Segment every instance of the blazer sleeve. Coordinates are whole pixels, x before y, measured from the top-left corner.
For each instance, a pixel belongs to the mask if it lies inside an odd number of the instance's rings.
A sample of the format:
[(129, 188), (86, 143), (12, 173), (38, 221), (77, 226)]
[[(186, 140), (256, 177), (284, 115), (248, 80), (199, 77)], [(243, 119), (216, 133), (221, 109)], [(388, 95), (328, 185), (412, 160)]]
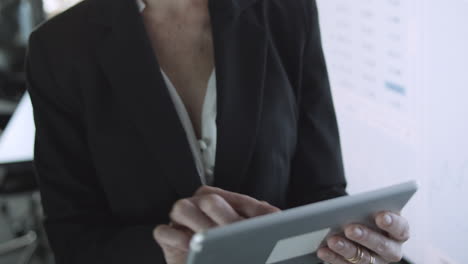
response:
[(138, 263), (143, 264), (165, 264), (162, 251), (152, 237), (152, 230), (158, 224), (134, 226), (119, 222), (110, 212), (104, 192), (99, 183), (87, 145), (85, 129), (85, 123), (79, 109), (79, 99), (72, 95), (71, 89), (66, 90), (58, 86), (51, 73), (58, 74), (50, 69), (45, 51), (38, 36), (34, 32), (30, 39), (26, 66), (28, 89), (32, 100), (36, 127), (35, 156), (35, 165), (46, 218), (44, 223), (51, 246), (54, 252), (57, 264), (103, 264), (107, 263), (118, 264)]
[(302, 58), (302, 79), (298, 95), (299, 107), (298, 138), (295, 155), (292, 162), (288, 200), (288, 207), (293, 207), (341, 196), (346, 195), (346, 183), (343, 166), (338, 128), (332, 98), (321, 41), (316, 2), (312, 0), (305, 0), (306, 40)]

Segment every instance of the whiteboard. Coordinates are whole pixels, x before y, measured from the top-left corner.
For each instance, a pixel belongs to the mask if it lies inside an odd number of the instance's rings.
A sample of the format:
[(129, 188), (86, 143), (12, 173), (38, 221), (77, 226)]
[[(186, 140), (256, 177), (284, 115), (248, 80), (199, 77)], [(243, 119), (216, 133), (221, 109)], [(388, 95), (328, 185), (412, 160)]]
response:
[(349, 182), (349, 193), (355, 193), (412, 179), (417, 180), (422, 187), (403, 213), (412, 223), (412, 238), (405, 247), (405, 256), (414, 263), (435, 264), (462, 264), (468, 257), (468, 165), (468, 2), (464, 0), (317, 0), (319, 7), (322, 37), (341, 135), (346, 174)]
[(34, 146), (35, 132), (35, 128), (33, 116), (33, 111), (30, 99), (28, 94), (25, 93), (14, 113), (0, 137), (0, 164), (15, 163), (19, 162), (32, 161), (33, 159)]

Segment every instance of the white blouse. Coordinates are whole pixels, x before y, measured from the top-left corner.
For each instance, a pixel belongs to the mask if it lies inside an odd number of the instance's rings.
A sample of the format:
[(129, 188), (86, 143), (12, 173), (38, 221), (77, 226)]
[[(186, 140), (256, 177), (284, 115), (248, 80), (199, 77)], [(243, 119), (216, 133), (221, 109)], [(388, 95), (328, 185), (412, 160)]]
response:
[[(216, 114), (217, 116), (217, 99), (216, 76), (215, 70), (212, 72), (208, 82), (202, 110), (201, 121), (201, 139), (197, 139), (195, 131), (189, 115), (184, 104), (172, 82), (162, 69), (160, 69), (179, 118), (185, 131), (198, 173), (204, 185), (212, 185), (214, 181), (214, 171), (216, 151), (217, 137)], [(145, 3), (141, 0), (136, 0), (140, 13), (145, 9)]]
[(185, 131), (194, 159), (198, 172), (201, 178), (202, 183), (208, 185), (212, 185), (214, 180), (213, 176), (216, 150), (217, 137), (216, 116), (217, 112), (216, 85), (216, 80), (215, 71), (214, 69), (209, 79), (202, 110), (201, 123), (201, 134), (202, 138), (197, 140), (194, 128), (187, 110), (176, 89), (164, 71), (161, 69), (168, 90)]

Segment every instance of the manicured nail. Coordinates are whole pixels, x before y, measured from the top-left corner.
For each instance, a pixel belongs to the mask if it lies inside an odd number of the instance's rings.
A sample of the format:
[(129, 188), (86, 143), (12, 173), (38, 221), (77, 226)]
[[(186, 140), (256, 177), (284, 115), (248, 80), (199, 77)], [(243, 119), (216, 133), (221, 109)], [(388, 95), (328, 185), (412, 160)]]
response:
[(388, 226), (392, 224), (393, 220), (390, 214), (385, 214), (383, 218), (384, 222), (384, 224)]
[(363, 232), (362, 228), (358, 227), (355, 227), (353, 231), (354, 236), (357, 238), (358, 238), (362, 237), (363, 233)]
[(335, 243), (335, 248), (339, 250), (343, 249), (345, 245), (343, 241), (339, 240)]

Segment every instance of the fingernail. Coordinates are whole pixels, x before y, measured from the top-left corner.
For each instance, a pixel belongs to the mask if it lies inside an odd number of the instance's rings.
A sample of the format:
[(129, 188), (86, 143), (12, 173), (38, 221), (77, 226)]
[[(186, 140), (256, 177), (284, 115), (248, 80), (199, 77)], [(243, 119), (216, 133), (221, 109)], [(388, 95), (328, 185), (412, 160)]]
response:
[(353, 231), (353, 235), (357, 238), (358, 238), (362, 237), (363, 233), (363, 232), (362, 228), (358, 227), (355, 227)]
[(383, 220), (384, 224), (388, 226), (391, 225), (393, 220), (390, 214), (385, 214), (383, 218)]
[(344, 248), (345, 245), (343, 241), (339, 240), (335, 243), (335, 248), (339, 250)]

